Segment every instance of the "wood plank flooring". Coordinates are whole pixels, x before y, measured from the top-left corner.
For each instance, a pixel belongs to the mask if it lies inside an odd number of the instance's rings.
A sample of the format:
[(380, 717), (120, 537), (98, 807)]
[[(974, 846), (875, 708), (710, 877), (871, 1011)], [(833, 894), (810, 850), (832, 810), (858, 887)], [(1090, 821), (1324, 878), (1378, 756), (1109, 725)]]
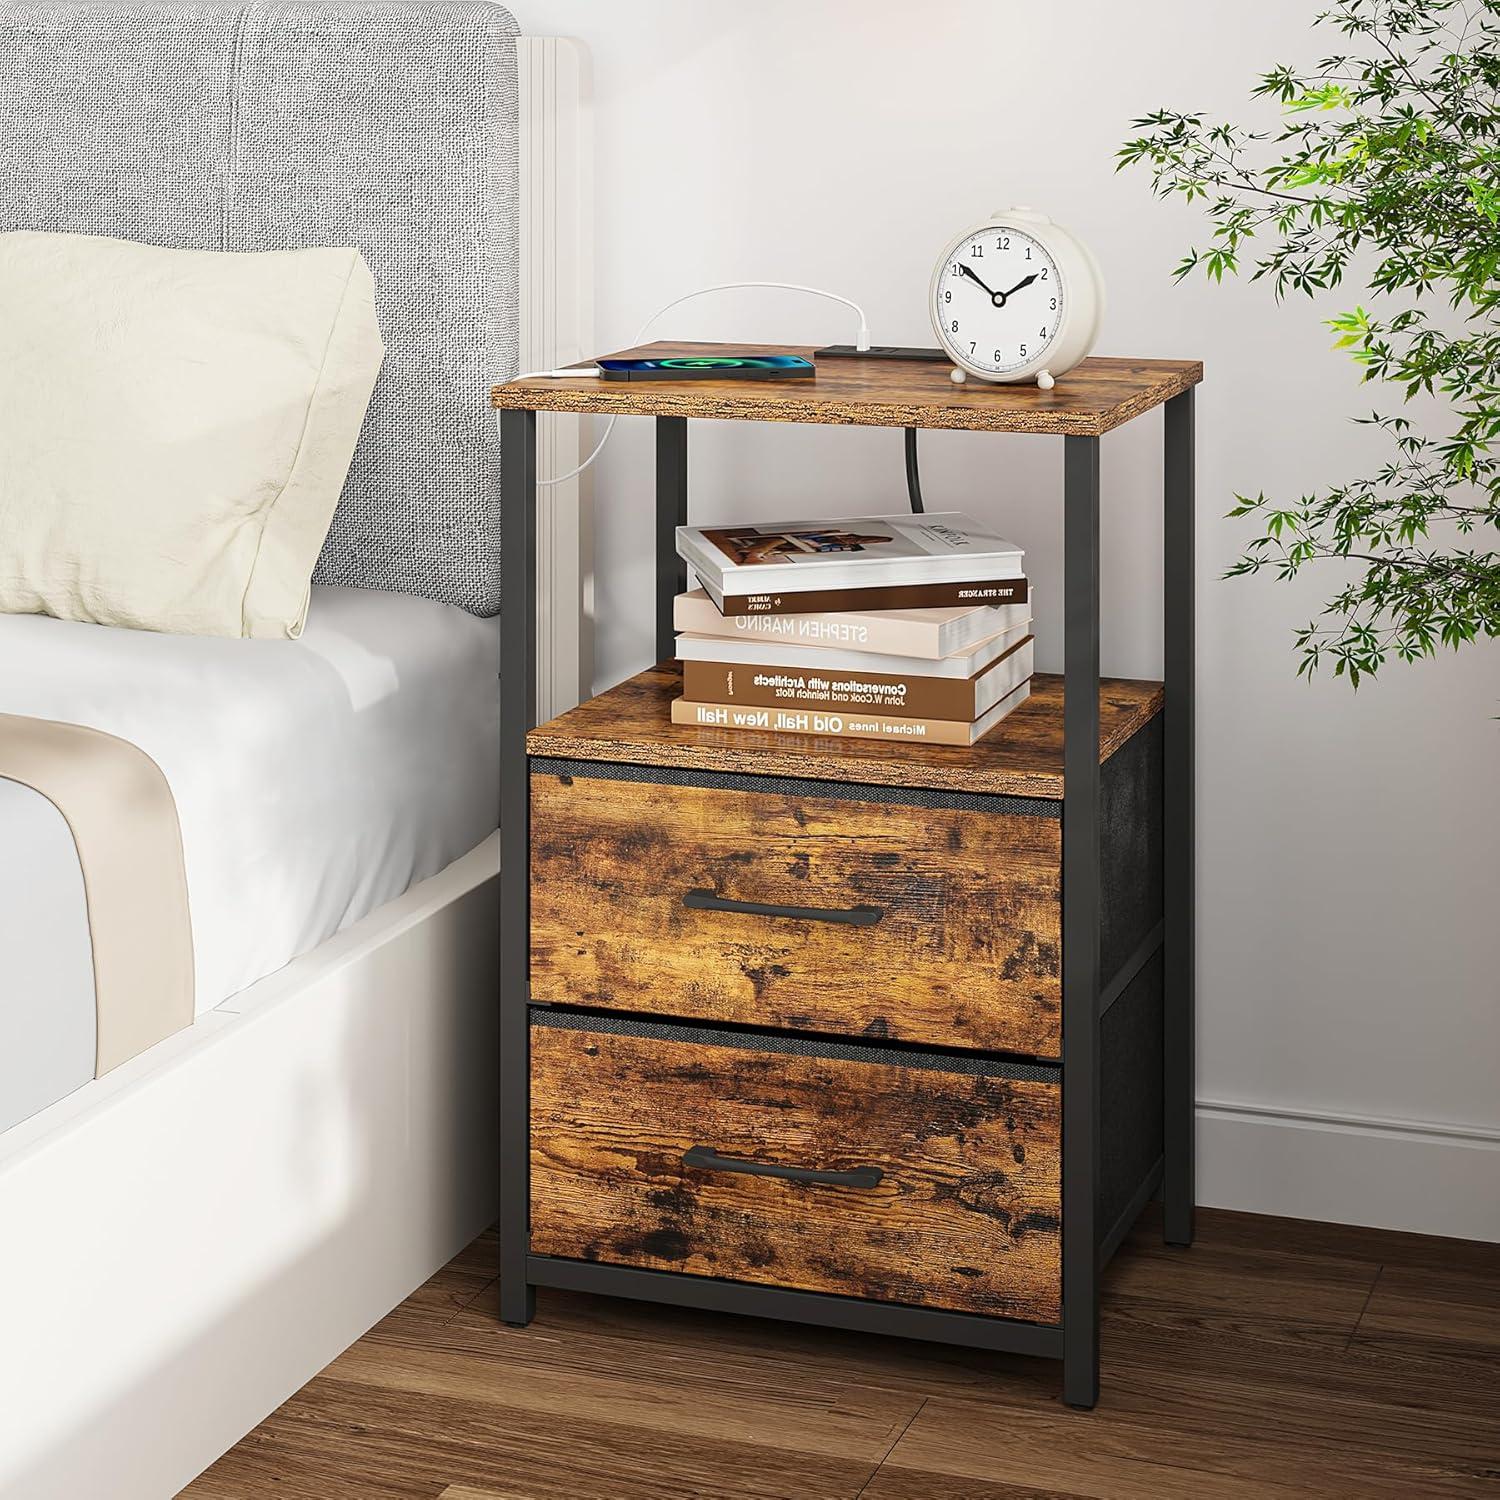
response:
[(1104, 1283), (1102, 1404), (1092, 1414), (1062, 1406), (1055, 1364), (543, 1291), (534, 1324), (522, 1332), (497, 1323), (496, 1243), (482, 1236), (182, 1493), (193, 1500), (671, 1500), (1077, 1500), (1201, 1500), (1327, 1496), (1361, 1500), (1500, 1495), (1500, 1247), (1207, 1211), (1192, 1251), (1166, 1250), (1153, 1209), (1119, 1253)]

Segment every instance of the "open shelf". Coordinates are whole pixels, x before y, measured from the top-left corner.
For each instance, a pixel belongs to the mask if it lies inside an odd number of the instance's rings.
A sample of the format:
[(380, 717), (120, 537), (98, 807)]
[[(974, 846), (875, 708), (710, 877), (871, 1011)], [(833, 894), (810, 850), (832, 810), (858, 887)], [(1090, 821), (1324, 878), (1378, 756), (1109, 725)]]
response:
[[(626, 763), (883, 785), (918, 786), (951, 791), (1057, 799), (1063, 796), (1063, 682), (1060, 676), (1039, 673), (1032, 680), (1032, 696), (972, 747), (834, 738), (783, 733), (674, 726), (670, 721), (670, 703), (681, 691), (681, 673), (674, 662), (644, 671), (530, 732), (527, 749), (533, 756)], [(1101, 761), (1108, 759), (1163, 707), (1163, 688), (1157, 682), (1105, 679), (1100, 681)]]

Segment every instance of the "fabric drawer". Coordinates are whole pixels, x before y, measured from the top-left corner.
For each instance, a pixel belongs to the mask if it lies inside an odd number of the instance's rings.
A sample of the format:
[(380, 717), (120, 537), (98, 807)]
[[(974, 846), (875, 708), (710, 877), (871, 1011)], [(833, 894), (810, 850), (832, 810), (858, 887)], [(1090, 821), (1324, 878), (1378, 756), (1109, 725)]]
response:
[(863, 789), (745, 776), (736, 787), (536, 770), (531, 777), (531, 994), (538, 1001), (1056, 1058), (1060, 1048), (1060, 823), (1057, 803)]
[(1049, 1323), (1060, 1317), (1060, 1088), (1053, 1068), (762, 1035), (718, 1032), (537, 1009), (531, 1032), (531, 1252)]

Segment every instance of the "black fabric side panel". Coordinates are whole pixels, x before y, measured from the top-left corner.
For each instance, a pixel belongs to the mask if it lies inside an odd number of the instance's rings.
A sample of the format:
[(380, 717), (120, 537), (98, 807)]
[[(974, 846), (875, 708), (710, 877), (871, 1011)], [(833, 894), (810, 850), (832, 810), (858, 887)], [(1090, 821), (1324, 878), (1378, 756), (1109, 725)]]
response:
[(1101, 1238), (1108, 1233), (1163, 1150), (1163, 1020), (1164, 964), (1160, 948), (1101, 1020), (1101, 1149), (1098, 1224)]
[(1163, 718), (1159, 713), (1104, 765), (1101, 780), (1101, 852), (1102, 856), (1101, 981), (1106, 987), (1163, 915)]

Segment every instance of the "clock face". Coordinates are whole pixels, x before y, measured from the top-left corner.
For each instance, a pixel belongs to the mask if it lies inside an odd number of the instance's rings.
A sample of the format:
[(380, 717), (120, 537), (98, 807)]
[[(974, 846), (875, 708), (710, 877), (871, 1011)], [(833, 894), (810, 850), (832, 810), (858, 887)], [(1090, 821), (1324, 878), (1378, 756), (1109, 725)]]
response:
[(979, 370), (1001, 376), (1034, 362), (1053, 341), (1063, 321), (1064, 293), (1056, 263), (1041, 243), (1023, 230), (994, 224), (961, 240), (939, 272), (934, 289), (933, 322), (950, 353)]

